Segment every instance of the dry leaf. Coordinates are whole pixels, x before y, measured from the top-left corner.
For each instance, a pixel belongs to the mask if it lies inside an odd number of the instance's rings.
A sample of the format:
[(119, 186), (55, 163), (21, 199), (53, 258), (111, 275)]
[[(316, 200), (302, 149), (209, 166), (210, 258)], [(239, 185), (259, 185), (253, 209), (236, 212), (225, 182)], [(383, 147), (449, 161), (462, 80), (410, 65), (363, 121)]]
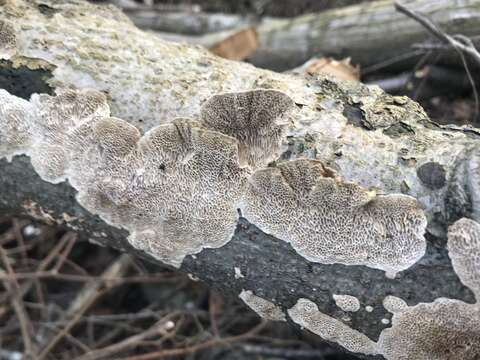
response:
[(243, 60), (246, 58), (256, 50), (257, 42), (257, 36), (256, 31), (254, 27), (248, 27), (250, 28), (243, 29), (215, 44), (210, 47), (210, 51), (215, 54), (224, 58), (232, 60)]

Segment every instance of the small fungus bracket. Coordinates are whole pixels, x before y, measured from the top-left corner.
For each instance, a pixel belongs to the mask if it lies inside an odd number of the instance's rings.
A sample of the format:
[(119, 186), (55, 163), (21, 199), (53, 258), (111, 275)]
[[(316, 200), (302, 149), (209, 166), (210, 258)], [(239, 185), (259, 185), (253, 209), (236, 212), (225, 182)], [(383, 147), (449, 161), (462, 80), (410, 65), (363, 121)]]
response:
[(201, 124), (207, 128), (236, 138), (239, 142), (240, 164), (247, 164), (253, 168), (259, 168), (263, 167), (280, 156), (281, 142), (289, 123), (289, 115), (295, 107), (292, 99), (280, 91), (259, 89), (245, 92), (218, 94), (212, 97), (201, 107)]
[(380, 196), (356, 184), (344, 181), (333, 170), (314, 160), (294, 160), (272, 167), (256, 171), (249, 180), (242, 212), (246, 218), (264, 231), (290, 243), (298, 253), (310, 261), (326, 264), (341, 263), (347, 265), (363, 265), (386, 271), (388, 276), (393, 277), (396, 273), (409, 267), (424, 255), (426, 247), (424, 236), (426, 225), (426, 219), (416, 200), (411, 197), (399, 194)]

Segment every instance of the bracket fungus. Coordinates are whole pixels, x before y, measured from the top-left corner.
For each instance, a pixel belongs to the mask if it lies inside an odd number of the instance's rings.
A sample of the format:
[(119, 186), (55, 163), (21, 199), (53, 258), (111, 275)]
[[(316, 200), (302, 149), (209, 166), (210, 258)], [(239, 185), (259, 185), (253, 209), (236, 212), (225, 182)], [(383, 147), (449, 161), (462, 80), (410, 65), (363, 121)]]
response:
[(67, 90), (55, 96), (33, 94), (30, 103), (2, 91), (1, 122), (2, 147), (0, 155), (8, 157), (24, 153), (31, 157), (33, 166), (44, 180), (57, 183), (67, 179), (78, 192), (77, 198), (80, 204), (112, 225), (128, 230), (130, 243), (169, 265), (179, 266), (186, 255), (196, 253), (207, 247), (220, 247), (229, 241), (233, 234), (240, 208), (248, 220), (276, 236), (291, 243), (298, 252), (310, 261), (363, 265), (384, 270), (391, 275), (410, 266), (422, 256), (425, 250), (424, 230), (425, 219), (415, 200), (405, 195), (377, 196), (355, 184), (342, 181), (333, 170), (314, 160), (297, 160), (261, 169), (252, 174), (250, 168), (262, 166), (277, 158), (287, 121), (293, 102), (287, 95), (275, 90), (258, 90), (217, 95), (204, 104), (198, 122), (191, 119), (178, 119), (151, 129), (142, 136), (136, 128), (125, 121), (111, 117), (105, 95), (94, 90)]
[(480, 313), (476, 305), (468, 304), (458, 300), (440, 298), (431, 303), (423, 303), (395, 312), (392, 321), (392, 327), (383, 330), (378, 341), (378, 346), (383, 356), (389, 360), (405, 360), (409, 359), (428, 360), (452, 360), (456, 359), (469, 360), (479, 359), (480, 353)]
[(12, 156), (23, 153), (31, 146), (33, 131), (33, 122), (30, 117), (33, 117), (34, 109), (32, 105), (26, 100), (11, 95), (6, 91), (0, 88), (0, 119), (1, 123), (0, 130), (0, 157), (6, 157), (10, 160)]
[(201, 120), (203, 125), (209, 129), (217, 131), (236, 138), (239, 142), (240, 163), (249, 165), (253, 168), (261, 168), (279, 157), (281, 146), (281, 141), (288, 124), (288, 116), (294, 107), (294, 103), (292, 99), (280, 91), (259, 89), (245, 92), (218, 94), (210, 98), (201, 108)]
[(67, 179), (78, 192), (77, 198), (80, 204), (112, 225), (126, 229), (130, 232), (129, 239), (133, 245), (165, 263), (178, 267), (186, 255), (195, 253), (206, 247), (219, 247), (229, 241), (236, 227), (237, 211), (235, 204), (239, 201), (250, 169), (239, 166), (238, 141), (229, 136), (203, 128), (197, 122), (187, 119), (179, 119), (152, 129), (142, 137), (137, 129), (123, 120), (109, 117), (109, 109), (104, 94), (91, 90), (76, 91), (68, 90), (54, 97), (47, 95), (33, 95), (30, 103), (1, 91), (0, 119), (2, 140), (1, 156), (10, 156), (23, 153), (31, 157), (34, 168), (44, 180), (55, 183)]
[(333, 170), (325, 166), (319, 161), (302, 159), (287, 162), (274, 167), (258, 170), (249, 179), (242, 211), (245, 217), (264, 231), (290, 243), (297, 252), (310, 261), (326, 264), (337, 263), (348, 265), (364, 265), (386, 271), (388, 276), (393, 277), (397, 272), (408, 268), (423, 256), (426, 248), (426, 242), (423, 236), (426, 226), (426, 219), (416, 200), (409, 196), (396, 194), (383, 196), (377, 195), (355, 184), (341, 180)]
[(376, 343), (340, 321), (320, 312), (316, 304), (307, 299), (299, 299), (296, 305), (287, 312), (294, 322), (327, 340), (335, 342), (351, 351), (366, 354), (380, 354), (388, 360), (407, 360), (411, 359), (422, 360), (475, 360), (480, 358), (480, 306), (479, 302), (480, 288), (480, 224), (472, 220), (463, 218), (449, 228), (448, 248), (453, 267), (463, 284), (470, 288), (476, 296), (477, 303), (471, 304), (456, 299), (439, 298), (430, 303), (420, 303), (414, 306), (408, 306), (404, 300), (390, 295), (384, 299), (383, 304), (386, 310), (393, 313), (392, 326), (383, 330)]
[[(261, 168), (277, 156), (285, 123), (277, 120), (287, 113), (291, 104), (282, 93), (264, 90), (216, 97), (202, 109), (201, 120), (177, 119), (151, 129), (142, 136), (139, 130), (125, 121), (112, 117), (105, 96), (94, 90), (66, 90), (54, 97), (34, 94), (29, 102), (0, 89), (0, 156), (8, 159), (23, 153), (31, 157), (34, 168), (45, 181), (56, 183), (66, 180), (78, 191), (77, 199), (80, 204), (112, 225), (128, 230), (131, 244), (167, 264), (179, 267), (185, 256), (209, 247), (219, 247), (230, 241), (236, 226), (239, 208), (248, 220), (267, 232), (290, 243), (296, 251), (308, 260), (328, 264), (364, 265), (385, 271), (390, 276), (411, 266), (424, 254), (426, 245), (424, 237), (426, 219), (415, 198), (403, 195), (377, 195), (358, 185), (342, 180), (333, 170), (316, 160), (298, 159)], [(458, 300), (440, 298), (431, 303), (422, 303), (409, 307), (401, 300), (384, 302), (385, 307), (394, 313), (391, 328), (384, 329), (377, 343), (340, 321), (320, 312), (313, 302), (301, 298), (288, 312), (291, 319), (328, 340), (337, 342), (351, 351), (367, 354), (381, 354), (389, 360), (406, 359), (415, 352), (417, 359), (451, 359), (452, 349), (464, 359), (473, 359), (480, 354), (480, 312), (478, 304), (468, 304)], [(480, 292), (480, 224), (463, 218), (450, 228), (448, 247), (453, 266), (462, 282), (478, 296)], [(284, 321), (286, 315), (275, 304), (244, 290), (240, 297), (263, 317)], [(360, 306), (345, 297), (335, 297), (339, 304), (354, 311)], [(240, 100), (243, 109), (237, 114), (233, 105)], [(247, 115), (249, 101), (255, 104), (251, 114)], [(266, 143), (260, 138), (271, 136)], [(278, 108), (270, 106), (278, 100)]]

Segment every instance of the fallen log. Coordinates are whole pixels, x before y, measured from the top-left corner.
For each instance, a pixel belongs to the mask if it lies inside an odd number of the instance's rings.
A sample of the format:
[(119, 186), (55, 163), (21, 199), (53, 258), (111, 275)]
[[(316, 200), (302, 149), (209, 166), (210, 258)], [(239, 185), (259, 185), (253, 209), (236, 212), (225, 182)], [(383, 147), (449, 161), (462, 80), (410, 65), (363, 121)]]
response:
[(243, 16), (231, 14), (227, 14), (219, 13), (211, 14), (200, 12), (160, 12), (143, 9), (125, 9), (126, 13), (138, 27), (163, 32), (167, 32), (194, 35), (199, 35), (228, 30), (234, 28), (250, 26), (256, 22), (254, 16)]
[[(230, 296), (239, 296), (263, 317), (299, 325), (348, 350), (374, 358), (398, 359), (398, 347), (412, 350), (428, 336), (439, 348), (473, 339), (464, 359), (477, 350), (478, 333), (465, 340), (463, 329), (479, 328), (476, 299), (475, 266), (467, 278), (460, 265), (464, 253), (446, 248), (446, 227), (464, 216), (479, 221), (479, 131), (471, 127), (439, 126), (431, 122), (418, 104), (405, 97), (390, 96), (376, 87), (321, 77), (304, 77), (275, 73), (213, 56), (202, 48), (165, 42), (134, 27), (123, 14), (111, 7), (96, 6), (80, 1), (71, 2), (6, 0), (0, 10), (0, 124), (0, 212), (4, 215), (22, 214), (70, 228), (100, 244), (112, 246), (148, 260), (180, 268)], [(424, 358), (432, 358), (432, 349), (428, 342)], [(466, 243), (477, 244), (474, 232)], [(405, 332), (405, 323), (413, 325), (412, 331)], [(464, 236), (457, 226), (455, 239)], [(453, 255), (457, 264), (454, 269), (449, 257)], [(439, 337), (430, 335), (439, 326)]]
[[(265, 17), (260, 20), (252, 16), (231, 15), (218, 13), (164, 12), (123, 7), (126, 13), (137, 26), (158, 31), (160, 36), (168, 40), (211, 46), (216, 39), (225, 38), (225, 33), (247, 26), (257, 25), (258, 43), (257, 50), (248, 60), (257, 66), (280, 71), (289, 70), (314, 57), (352, 58), (352, 63), (360, 65), (368, 71), (380, 68), (399, 70), (411, 68), (423, 56), (429, 51), (435, 50), (439, 56), (429, 57), (439, 63), (462, 65), (458, 55), (453, 48), (442, 48), (422, 45), (432, 37), (427, 30), (395, 9), (393, 0), (381, 0), (299, 16), (289, 19)], [(414, 10), (419, 11), (450, 34), (461, 34), (473, 38), (476, 43), (479, 31), (480, 1), (472, 0), (460, 5), (447, 1), (420, 0), (408, 5)]]
[[(258, 66), (276, 70), (286, 70), (297, 66), (315, 56), (330, 56), (338, 59), (348, 57), (352, 57), (352, 62), (366, 68), (384, 63), (400, 68), (406, 68), (417, 62), (424, 52), (412, 49), (412, 45), (424, 42), (431, 35), (419, 24), (396, 11), (392, 0), (383, 0), (355, 5), (297, 17), (290, 19), (279, 19), (261, 24), (257, 27), (258, 41), (257, 51), (249, 60)], [(469, 37), (478, 35), (480, 28), (480, 1), (472, 0), (460, 4), (446, 0), (419, 0), (408, 5), (413, 9), (420, 12), (432, 20), (449, 34), (462, 34)], [(457, 57), (453, 50), (443, 55), (447, 62)]]

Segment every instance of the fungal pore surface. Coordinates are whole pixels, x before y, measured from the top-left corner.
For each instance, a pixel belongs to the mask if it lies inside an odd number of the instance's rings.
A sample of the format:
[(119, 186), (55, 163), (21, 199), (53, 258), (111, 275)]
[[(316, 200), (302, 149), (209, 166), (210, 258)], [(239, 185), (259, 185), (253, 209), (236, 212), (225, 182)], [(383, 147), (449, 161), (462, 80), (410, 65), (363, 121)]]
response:
[(13, 25), (7, 22), (0, 20), (0, 59), (7, 60), (11, 58), (15, 54), (16, 50), (16, 44), (17, 42)]
[(250, 169), (239, 166), (237, 141), (232, 137), (203, 128), (195, 121), (188, 119), (177, 119), (170, 123), (158, 126), (142, 136), (136, 128), (121, 119), (109, 117), (109, 108), (103, 94), (92, 90), (74, 91), (68, 90), (55, 97), (47, 95), (34, 95), (29, 103), (0, 90), (0, 134), (1, 138), (0, 155), (8, 157), (24, 153), (31, 157), (34, 168), (44, 180), (55, 183), (68, 179), (78, 193), (77, 198), (80, 204), (112, 225), (127, 229), (130, 233), (129, 240), (134, 247), (141, 249), (165, 263), (179, 267), (185, 255), (195, 253), (206, 247), (219, 247), (229, 241), (236, 226), (237, 214), (235, 205), (239, 200)]
[(363, 265), (383, 270), (391, 277), (412, 265), (424, 255), (426, 247), (424, 236), (426, 219), (416, 200), (409, 196), (397, 194), (380, 196), (356, 184), (344, 181), (332, 170), (319, 161), (302, 159), (282, 163), (275, 167), (257, 170), (249, 180), (242, 210), (245, 217), (264, 231), (290, 243), (299, 254), (311, 261), (325, 264), (340, 263), (347, 265)]
[(433, 359), (444, 360), (456, 359), (471, 360), (480, 358), (480, 309), (479, 305), (480, 285), (480, 225), (471, 219), (462, 218), (449, 227), (447, 246), (454, 270), (464, 285), (470, 288), (476, 297), (477, 303), (469, 304), (459, 300), (440, 298), (431, 303), (421, 303), (411, 307), (406, 307), (402, 301), (394, 297), (388, 298), (384, 301), (385, 307), (394, 314), (391, 328), (383, 330), (380, 336), (379, 344), (385, 357), (390, 360), (416, 359), (423, 360), (429, 360)]
[(383, 304), (386, 310), (393, 313), (392, 326), (382, 331), (377, 342), (374, 342), (341, 321), (320, 312), (316, 304), (307, 299), (300, 298), (294, 307), (288, 310), (288, 314), (294, 322), (327, 340), (335, 342), (353, 352), (368, 354), (381, 354), (386, 360), (453, 360), (457, 359), (474, 360), (480, 358), (480, 306), (478, 302), (480, 291), (480, 224), (472, 220), (463, 218), (449, 228), (448, 245), (449, 254), (455, 271), (464, 285), (470, 288), (476, 297), (478, 303), (470, 304), (456, 299), (439, 298), (430, 303), (421, 303), (409, 307), (404, 300), (390, 295), (384, 299)]
[(230, 240), (236, 226), (238, 207), (242, 210), (245, 217), (263, 230), (291, 243), (298, 253), (309, 260), (326, 264), (364, 265), (386, 271), (391, 276), (415, 263), (425, 252), (425, 217), (413, 198), (403, 195), (379, 196), (355, 184), (344, 181), (332, 170), (319, 161), (303, 159), (265, 166), (272, 160), (276, 160), (282, 144), (282, 135), (294, 105), (291, 99), (280, 91), (258, 89), (247, 92), (216, 95), (204, 104), (198, 121), (191, 119), (176, 119), (151, 129), (142, 136), (137, 128), (122, 120), (112, 117), (104, 95), (94, 90), (67, 90), (55, 96), (34, 94), (29, 102), (1, 91), (1, 136), (0, 155), (9, 158), (18, 154), (28, 154), (36, 170), (44, 180), (55, 183), (67, 180), (78, 192), (78, 203), (110, 224), (129, 230), (131, 244), (164, 262), (179, 267), (185, 256), (209, 247), (220, 247)]
[(252, 291), (247, 290), (242, 290), (239, 296), (244, 302), (246, 304), (261, 317), (273, 321), (286, 321), (286, 317), (281, 308), (277, 306), (273, 303), (261, 297), (255, 295)]
[(290, 114), (294, 106), (293, 100), (282, 92), (271, 90), (254, 90), (244, 92), (220, 94), (212, 97), (201, 107), (201, 120), (203, 125), (208, 128), (235, 137), (239, 142), (240, 160), (242, 164), (247, 164), (254, 168), (263, 167), (280, 156), (281, 142), (287, 128)]
[(343, 295), (335, 294), (334, 293), (333, 298), (337, 306), (344, 311), (349, 312), (356, 312), (360, 310), (360, 302), (356, 297), (349, 295)]

